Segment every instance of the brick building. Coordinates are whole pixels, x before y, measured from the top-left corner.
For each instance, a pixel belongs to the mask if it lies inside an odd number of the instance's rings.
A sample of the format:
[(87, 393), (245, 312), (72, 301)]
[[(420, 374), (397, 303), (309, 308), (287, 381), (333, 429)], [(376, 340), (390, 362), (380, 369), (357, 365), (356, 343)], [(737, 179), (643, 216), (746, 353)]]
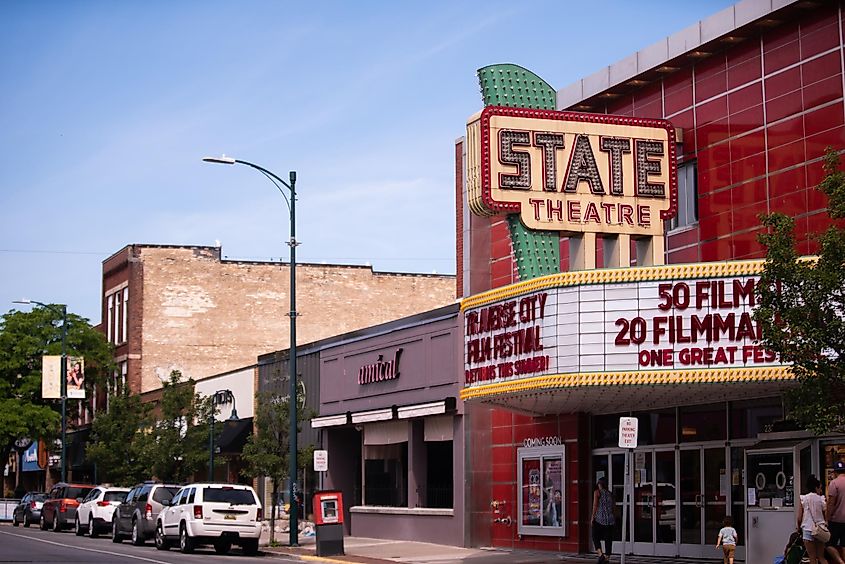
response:
[[(222, 260), (220, 247), (130, 244), (103, 262), (102, 309), (102, 330), (114, 345), (118, 371), (116, 381), (125, 383), (133, 393), (149, 394), (161, 388), (161, 383), (174, 369), (195, 380), (254, 364), (259, 355), (287, 346), (289, 338), (289, 263)], [(297, 263), (297, 341), (305, 343), (441, 306), (455, 300), (454, 276), (374, 272), (370, 267)]]
[[(484, 177), (500, 191), (509, 189), (502, 178), (539, 198), (570, 188), (545, 184), (544, 172), (524, 173), (527, 162), (542, 163), (553, 143), (513, 129), (510, 141), (490, 135), (487, 147), (496, 145), (500, 160), (474, 148), (473, 129), (456, 143), (456, 173), (458, 284), (465, 319), (466, 351), (484, 356), (483, 339), (509, 340), (514, 331), (535, 331), (543, 356), (515, 355), (516, 362), (481, 365), (480, 384), (467, 361), (464, 393), (468, 460), (482, 461), (468, 468), (468, 544), (574, 552), (590, 552), (592, 493), (599, 477), (608, 480), (617, 512), (613, 535), (618, 542), (624, 529), (633, 554), (721, 559), (712, 544), (725, 516), (731, 516), (739, 533), (738, 560), (770, 563), (795, 525), (795, 502), (809, 473), (828, 479), (834, 461), (845, 458), (845, 436), (816, 437), (784, 425), (783, 389), (791, 385), (788, 368), (762, 357), (720, 361), (707, 355), (725, 348), (707, 337), (709, 352), (671, 340), (664, 358), (651, 356), (650, 343), (664, 343), (657, 297), (659, 287), (698, 292), (733, 284), (733, 303), (753, 308), (752, 286), (762, 263), (736, 260), (763, 258), (758, 214), (779, 210), (795, 218), (799, 252), (810, 255), (816, 248), (812, 236), (829, 226), (824, 195), (815, 188), (823, 176), (822, 159), (826, 146), (845, 151), (845, 105), (843, 101), (843, 2), (835, 1), (745, 0), (557, 91), (535, 75), (515, 65), (496, 65), (479, 70), (486, 116), (507, 114), (507, 107), (530, 108), (516, 117), (554, 120), (548, 109), (604, 115), (577, 120), (638, 126), (650, 120), (668, 120), (677, 142), (677, 208), (657, 245), (663, 252), (645, 256), (634, 240), (588, 232), (531, 230), (512, 212), (480, 214), (472, 191), (484, 169), (501, 171)], [(638, 416), (641, 442), (631, 455), (629, 485), (624, 482), (626, 450), (617, 445), (620, 416)], [(548, 304), (545, 320), (509, 322), (519, 329), (496, 330), (494, 313), (527, 304), (529, 317), (537, 303)], [(701, 319), (727, 305), (727, 299), (707, 307), (708, 294), (700, 294), (694, 307), (672, 305), (673, 319)], [(551, 492), (560, 488), (564, 520), (552, 526), (547, 509)], [(586, 173), (574, 185), (583, 199), (598, 193)], [(558, 172), (565, 166), (574, 137), (561, 138)], [(526, 361), (531, 378), (498, 371)], [(642, 333), (621, 334), (628, 323), (641, 323)], [(754, 352), (755, 341), (749, 338), (739, 349)], [(607, 150), (595, 137), (597, 160)], [(613, 174), (602, 168), (606, 187)]]

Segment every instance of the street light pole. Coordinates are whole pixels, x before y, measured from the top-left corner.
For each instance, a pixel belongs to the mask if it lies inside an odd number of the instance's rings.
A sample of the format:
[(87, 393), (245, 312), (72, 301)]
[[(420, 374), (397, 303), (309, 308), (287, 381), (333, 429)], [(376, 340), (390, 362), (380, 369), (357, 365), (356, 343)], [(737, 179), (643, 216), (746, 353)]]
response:
[(67, 356), (66, 351), (67, 329), (67, 308), (66, 304), (61, 304), (59, 309), (54, 306), (37, 301), (28, 299), (16, 300), (12, 303), (25, 304), (35, 304), (62, 315), (61, 349), (60, 374), (61, 412), (61, 482), (67, 482), (66, 447), (67, 419)]
[(280, 184), (288, 189), (290, 193), (290, 199), (287, 203), (290, 211), (290, 238), (288, 242), (290, 249), (290, 320), (289, 371), (289, 402), (290, 424), (289, 438), (290, 514), (290, 531), (289, 542), (290, 546), (299, 546), (298, 539), (298, 505), (296, 501), (297, 489), (297, 462), (298, 450), (297, 439), (298, 429), (297, 400), (296, 321), (297, 316), (296, 305), (296, 248), (297, 244), (295, 233), (296, 171), (289, 171), (289, 184), (268, 170), (256, 164), (234, 158), (224, 157), (204, 157), (202, 161), (221, 164), (241, 164), (254, 168), (263, 174), (274, 183), (282, 195), (288, 201)]

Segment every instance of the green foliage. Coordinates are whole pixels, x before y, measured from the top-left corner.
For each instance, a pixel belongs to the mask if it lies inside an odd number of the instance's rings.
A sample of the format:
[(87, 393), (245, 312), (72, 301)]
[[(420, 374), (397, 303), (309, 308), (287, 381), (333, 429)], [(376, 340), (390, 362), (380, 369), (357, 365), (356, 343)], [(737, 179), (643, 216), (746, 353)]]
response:
[(781, 360), (792, 364), (798, 385), (786, 395), (791, 417), (804, 426), (819, 434), (845, 427), (845, 295), (845, 231), (838, 220), (845, 219), (845, 174), (840, 170), (838, 153), (829, 148), (825, 160), (825, 177), (818, 188), (828, 196), (828, 213), (835, 223), (818, 237), (819, 248), (818, 261), (799, 260), (795, 244), (793, 218), (777, 213), (760, 217), (767, 231), (758, 238), (767, 251), (766, 263), (758, 287), (758, 307), (754, 316), (763, 326), (763, 345), (780, 355)]
[[(35, 307), (29, 312), (11, 311), (0, 318), (0, 459), (6, 459), (16, 439), (25, 437), (50, 439), (59, 435), (61, 400), (45, 400), (41, 399), (42, 355), (60, 355), (62, 328), (61, 306)], [(86, 389), (90, 395), (94, 382), (102, 382), (113, 370), (113, 354), (111, 346), (100, 332), (96, 330), (82, 317), (68, 312), (67, 323), (66, 351), (68, 356), (82, 356), (85, 360)], [(80, 404), (79, 400), (68, 400), (68, 420), (76, 415)]]
[(97, 465), (102, 481), (114, 483), (121, 486), (131, 486), (150, 477), (149, 464), (144, 454), (150, 440), (149, 427), (150, 405), (142, 403), (139, 395), (130, 395), (124, 391), (119, 391), (109, 397), (109, 412), (99, 412), (92, 425), (92, 435), (86, 451), (88, 458)]
[(211, 398), (204, 398), (195, 392), (195, 382), (191, 379), (183, 380), (180, 371), (173, 371), (163, 384), (160, 402), (143, 404), (139, 396), (128, 394), (121, 390), (110, 396), (108, 413), (100, 413), (94, 422), (92, 438), (87, 448), (88, 458), (97, 463), (100, 474), (109, 481), (125, 485), (132, 485), (140, 481), (152, 478), (175, 483), (189, 482), (197, 472), (205, 469), (208, 461), (208, 422), (212, 405)]
[[(270, 477), (273, 482), (272, 499), (277, 500), (280, 487), (289, 476), (289, 460), (290, 414), (288, 397), (272, 393), (256, 394), (256, 409), (254, 419), (254, 431), (248, 438), (242, 452), (243, 468), (242, 475), (248, 478), (260, 476)], [(297, 469), (302, 470), (313, 457), (313, 446), (297, 449)], [(301, 397), (297, 411), (298, 430), (312, 414), (301, 408), (305, 397)], [(270, 516), (271, 524), (271, 543), (275, 541), (275, 514), (276, 504), (274, 503)]]
[(208, 458), (208, 423), (212, 402), (210, 397), (204, 398), (195, 392), (194, 380), (190, 379), (183, 382), (181, 372), (172, 371), (168, 380), (163, 385), (161, 399), (157, 407), (158, 414), (152, 425), (147, 438), (143, 440), (144, 445), (143, 452), (148, 462), (151, 475), (161, 480), (180, 483), (188, 481), (197, 472), (206, 466)]

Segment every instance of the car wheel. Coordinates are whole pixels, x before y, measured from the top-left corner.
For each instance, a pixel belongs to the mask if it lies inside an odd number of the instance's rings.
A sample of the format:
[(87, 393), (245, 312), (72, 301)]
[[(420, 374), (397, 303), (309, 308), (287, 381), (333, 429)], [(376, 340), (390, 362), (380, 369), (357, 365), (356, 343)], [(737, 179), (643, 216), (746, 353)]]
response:
[(142, 546), (145, 544), (145, 540), (140, 530), (140, 526), (137, 519), (135, 519), (132, 524), (131, 539), (131, 543), (135, 546)]
[(156, 527), (155, 531), (154, 540), (156, 549), (164, 551), (169, 550), (169, 543), (165, 537), (163, 533), (162, 527), (160, 523)]
[(74, 527), (74, 531), (77, 537), (78, 536), (82, 536), (85, 532), (80, 523), (79, 516), (77, 515), (75, 519)]
[(232, 545), (231, 541), (225, 540), (218, 540), (214, 542), (214, 549), (216, 553), (223, 555), (227, 554), (230, 550)]
[(195, 547), (195, 543), (193, 539), (188, 535), (186, 526), (183, 522), (180, 527), (180, 535), (179, 540), (180, 546), (180, 550), (182, 553), (189, 554), (193, 552)]
[(258, 552), (258, 545), (259, 547), (258, 539), (244, 539), (241, 543), (242, 550), (245, 555), (252, 556), (256, 555)]
[(19, 525), (17, 518), (17, 516), (13, 511), (13, 516), (12, 523), (14, 527), (18, 527)]
[(120, 543), (121, 539), (118, 528), (118, 520), (115, 518), (113, 518), (112, 525), (112, 543)]
[(99, 535), (92, 517), (88, 523), (87, 530), (88, 536), (91, 538), (95, 538)]
[(25, 512), (23, 516), (23, 525), (25, 528), (29, 528), (32, 522), (32, 518), (31, 514), (29, 515)]
[(42, 530), (46, 531), (47, 529), (46, 520), (44, 514), (42, 513), (39, 524), (41, 530)]
[(61, 526), (59, 520), (58, 515), (54, 515), (54, 518), (52, 522), (52, 530), (55, 532), (60, 532), (61, 530)]

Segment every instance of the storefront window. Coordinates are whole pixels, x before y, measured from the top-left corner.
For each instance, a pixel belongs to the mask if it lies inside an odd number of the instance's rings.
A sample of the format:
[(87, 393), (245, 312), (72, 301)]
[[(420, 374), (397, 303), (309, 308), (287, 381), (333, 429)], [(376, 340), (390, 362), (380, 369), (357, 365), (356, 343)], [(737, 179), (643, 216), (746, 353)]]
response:
[(634, 413), (634, 417), (638, 418), (638, 445), (647, 445), (672, 444), (676, 442), (676, 421), (675, 408), (659, 410), (648, 412)]
[(593, 417), (593, 448), (601, 448), (614, 447), (618, 446), (618, 437), (619, 419), (622, 414), (616, 414), (612, 415), (598, 415)]
[(680, 443), (725, 440), (727, 436), (727, 420), (726, 403), (684, 407), (680, 407)]
[(748, 506), (758, 506), (762, 508), (793, 507), (795, 498), (795, 487), (793, 471), (793, 453), (757, 453), (749, 454), (747, 458), (748, 472), (746, 477), (747, 497)]
[(426, 441), (427, 469), (425, 492), (421, 497), (424, 501), (425, 507), (434, 508), (453, 508), (453, 441)]
[(731, 402), (730, 407), (730, 439), (755, 438), (774, 422), (783, 419), (783, 412), (780, 398), (775, 397), (755, 400)]
[(520, 485), (518, 496), (519, 520), (519, 534), (549, 535), (562, 536), (564, 532), (566, 501), (564, 468), (565, 458), (562, 445), (554, 447), (524, 448), (518, 449), (518, 478)]
[(408, 447), (407, 442), (384, 445), (365, 445), (364, 450), (365, 461), (364, 466), (364, 504), (372, 506), (407, 507), (408, 495), (407, 487)]

